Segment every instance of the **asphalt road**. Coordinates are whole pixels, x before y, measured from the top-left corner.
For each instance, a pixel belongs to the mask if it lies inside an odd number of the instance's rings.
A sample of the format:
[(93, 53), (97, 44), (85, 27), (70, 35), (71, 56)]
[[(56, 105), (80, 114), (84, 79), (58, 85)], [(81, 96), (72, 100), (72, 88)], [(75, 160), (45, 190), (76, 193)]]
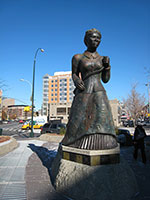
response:
[[(22, 125), (23, 124), (19, 124), (19, 122), (11, 122), (7, 124), (0, 124), (0, 128), (4, 129), (2, 131), (2, 135), (12, 136), (16, 139), (20, 140), (21, 139), (26, 139), (30, 137), (30, 131), (32, 130), (23, 130), (21, 129)], [(131, 132), (129, 133), (134, 133), (135, 128), (133, 127), (119, 127), (119, 128), (123, 129), (127, 129)], [(40, 129), (34, 129), (34, 137), (36, 137), (40, 136)], [(145, 130), (147, 135), (150, 136), (150, 127), (144, 127)]]
[[(19, 124), (19, 122), (11, 122), (7, 124), (0, 124), (0, 128), (2, 128), (2, 135), (12, 136), (16, 139), (20, 140), (21, 139), (26, 139), (30, 137), (30, 134), (31, 130), (23, 130), (21, 129), (22, 125), (23, 124)], [(37, 137), (40, 135), (40, 129), (34, 129), (34, 136)]]

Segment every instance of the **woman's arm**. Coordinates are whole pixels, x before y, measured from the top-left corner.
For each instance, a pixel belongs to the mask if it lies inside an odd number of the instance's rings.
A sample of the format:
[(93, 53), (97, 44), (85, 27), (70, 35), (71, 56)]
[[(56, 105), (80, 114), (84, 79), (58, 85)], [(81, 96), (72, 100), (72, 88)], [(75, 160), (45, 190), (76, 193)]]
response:
[(109, 57), (105, 56), (104, 56), (102, 61), (103, 63), (104, 68), (102, 72), (102, 80), (105, 84), (106, 83), (110, 80), (110, 67), (111, 69), (110, 65), (110, 61)]
[(81, 54), (77, 54), (73, 56), (72, 61), (72, 78), (76, 87), (81, 90), (84, 90), (85, 89), (84, 84), (84, 82), (80, 79), (79, 74), (80, 70), (79, 72), (79, 63), (82, 56)]

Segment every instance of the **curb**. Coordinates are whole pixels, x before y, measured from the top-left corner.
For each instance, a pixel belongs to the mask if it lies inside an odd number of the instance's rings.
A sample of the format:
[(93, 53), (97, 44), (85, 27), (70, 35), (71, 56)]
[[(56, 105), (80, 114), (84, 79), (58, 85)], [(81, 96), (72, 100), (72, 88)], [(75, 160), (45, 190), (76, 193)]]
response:
[(11, 139), (7, 141), (0, 143), (0, 156), (1, 156), (8, 153), (14, 149), (18, 147), (18, 142), (16, 140), (16, 138), (15, 140), (12, 136)]
[(57, 135), (51, 134), (43, 134), (37, 139), (50, 142), (57, 142), (57, 143), (61, 142), (64, 136), (65, 135), (59, 135), (55, 134)]

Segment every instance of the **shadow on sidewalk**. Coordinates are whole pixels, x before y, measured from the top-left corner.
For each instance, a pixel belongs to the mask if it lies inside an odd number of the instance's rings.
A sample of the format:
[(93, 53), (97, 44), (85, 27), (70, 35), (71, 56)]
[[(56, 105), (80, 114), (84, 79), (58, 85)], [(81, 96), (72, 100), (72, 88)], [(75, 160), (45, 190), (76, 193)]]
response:
[[(29, 148), (34, 152), (36, 153), (36, 154), (40, 159), (42, 163), (42, 165), (46, 167), (48, 171), (48, 173), (42, 168), (44, 167), (40, 167), (39, 161), (36, 159), (34, 154), (31, 155), (32, 159), (29, 159), (27, 174), (28, 175), (32, 174), (32, 180), (27, 181), (27, 188), (28, 200), (36, 199), (37, 200), (70, 200), (57, 192), (56, 192), (51, 183), (51, 166), (54, 159), (57, 153), (57, 150), (49, 150), (45, 147), (41, 146), (37, 146), (33, 144), (29, 144), (28, 147)], [(30, 171), (32, 167), (30, 166), (35, 166), (34, 170), (32, 171)], [(37, 193), (34, 192), (35, 190), (36, 187)], [(33, 181), (33, 179), (36, 180), (38, 181)], [(38, 167), (38, 171), (37, 169)], [(40, 178), (40, 182), (39, 180)]]
[(51, 169), (51, 165), (57, 153), (57, 151), (55, 150), (49, 150), (46, 148), (41, 146), (37, 146), (33, 144), (29, 144), (28, 147), (29, 148), (38, 155), (38, 156), (42, 162), (42, 163), (45, 167), (49, 169), (50, 167)]

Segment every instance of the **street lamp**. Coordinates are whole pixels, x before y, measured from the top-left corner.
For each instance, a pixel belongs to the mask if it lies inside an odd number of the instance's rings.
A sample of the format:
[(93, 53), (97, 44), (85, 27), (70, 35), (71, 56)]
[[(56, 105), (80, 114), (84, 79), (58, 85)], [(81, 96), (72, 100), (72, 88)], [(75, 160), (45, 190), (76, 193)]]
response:
[[(31, 94), (32, 92), (32, 85), (30, 81), (24, 79), (20, 79), (20, 81), (25, 82), (26, 82), (30, 85), (31, 89)], [(30, 97), (30, 101), (31, 99), (33, 97)]]
[(33, 71), (33, 75), (32, 90), (32, 111), (31, 124), (31, 128), (30, 137), (34, 137), (33, 126), (33, 120), (34, 106), (34, 85), (35, 75), (35, 71), (36, 57), (39, 50), (42, 52), (44, 52), (44, 49), (40, 48), (39, 47), (36, 51), (34, 58)]

